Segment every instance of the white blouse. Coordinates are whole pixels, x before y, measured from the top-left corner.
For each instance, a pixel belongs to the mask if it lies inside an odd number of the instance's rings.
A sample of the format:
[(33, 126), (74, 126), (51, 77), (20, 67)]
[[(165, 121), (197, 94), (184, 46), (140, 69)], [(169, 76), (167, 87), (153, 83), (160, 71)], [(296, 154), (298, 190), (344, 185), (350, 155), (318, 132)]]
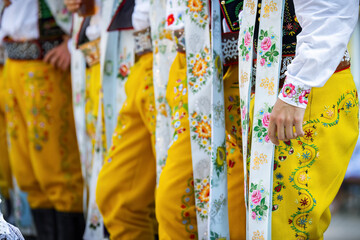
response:
[(297, 38), (296, 56), (287, 69), (287, 79), (281, 92), (279, 98), (289, 104), (300, 107), (306, 108), (307, 104), (301, 103), (295, 99), (290, 97), (286, 97), (283, 93), (289, 86), (293, 87), (297, 90), (310, 92), (312, 87), (322, 87), (333, 74), (343, 57), (348, 43), (357, 23), (359, 11), (359, 0), (293, 0), (295, 8), (296, 15), (302, 29)]
[(39, 38), (38, 19), (38, 4), (37, 0), (12, 0), (10, 5), (5, 8), (2, 18), (1, 23), (1, 28), (0, 33), (1, 41), (6, 36), (10, 37), (14, 40), (19, 41), (33, 40)]
[(134, 28), (135, 31), (138, 31), (146, 28), (150, 26), (150, 19), (149, 15), (150, 7), (150, 0), (135, 0), (135, 4), (134, 11), (132, 15), (132, 24)]

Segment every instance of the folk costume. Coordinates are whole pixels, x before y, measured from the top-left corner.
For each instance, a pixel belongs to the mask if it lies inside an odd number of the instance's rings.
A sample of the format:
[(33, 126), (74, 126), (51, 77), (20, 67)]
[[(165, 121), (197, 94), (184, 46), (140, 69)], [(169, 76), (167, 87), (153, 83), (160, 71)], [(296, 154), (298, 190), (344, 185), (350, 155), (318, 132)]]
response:
[(0, 163), (0, 195), (9, 201), (10, 195), (9, 191), (12, 187), (12, 177), (9, 157), (8, 150), (6, 134), (6, 127), (5, 110), (6, 88), (6, 83), (3, 77), (3, 65), (5, 62), (4, 50), (2, 47), (0, 50), (0, 109), (0, 137), (1, 141), (0, 146), (0, 156), (1, 154)]
[(4, 69), (4, 76), (7, 80), (6, 114), (10, 161), (13, 173), (20, 188), (28, 194), (28, 198), (33, 214), (39, 239), (78, 239), (82, 236), (84, 224), (82, 212), (82, 202), (83, 184), (79, 153), (75, 133), (71, 95), (71, 84), (69, 72), (63, 72), (42, 61), (47, 52), (60, 44), (63, 40), (63, 36), (69, 33), (71, 18), (63, 4), (56, 1), (31, 0), (25, 1), (13, 0), (3, 13), (1, 31), (8, 56)]
[[(244, 178), (249, 180), (246, 193), (248, 230), (248, 239), (321, 239), (330, 222), (329, 206), (334, 198), (341, 184), (358, 135), (358, 100), (356, 88), (349, 69), (349, 57), (346, 51), (346, 47), (357, 20), (358, 10), (358, 1), (349, 1), (340, 3), (335, 1), (263, 1), (259, 3), (251, 0), (244, 2), (244, 9), (240, 16), (239, 69), (244, 161), (250, 161)], [(279, 146), (274, 147), (269, 140), (268, 133), (269, 118), (273, 105), (277, 99), (278, 85), (280, 90), (279, 99), (297, 107), (306, 108), (303, 125), (305, 136), (286, 142), (281, 141)], [(256, 70), (253, 72), (252, 61), (255, 57)], [(282, 76), (286, 69), (286, 78), (284, 84)], [(294, 53), (296, 45), (296, 55), (291, 63)], [(250, 86), (253, 78), (255, 87)], [(251, 98), (250, 93), (255, 91), (255, 95)], [(289, 42), (296, 35), (296, 41)]]
[[(134, 30), (134, 42), (137, 61), (130, 70), (130, 74), (125, 84), (126, 99), (119, 113), (117, 126), (114, 132), (110, 149), (98, 178), (96, 199), (104, 219), (104, 223), (110, 234), (110, 239), (154, 239), (157, 230), (157, 226), (154, 214), (156, 177), (155, 144), (155, 126), (156, 116), (153, 81), (153, 54), (149, 19), (150, 1), (135, 1), (134, 10), (131, 17)], [(123, 14), (122, 18), (126, 20), (126, 15), (119, 10)]]
[[(73, 40), (76, 50), (73, 50), (72, 59), (74, 62), (72, 66), (74, 105), (75, 119), (76, 121), (78, 142), (81, 144), (80, 149), (82, 164), (83, 175), (86, 183), (86, 188), (87, 195), (84, 199), (87, 210), (86, 229), (85, 227), (84, 239), (90, 240), (104, 238), (104, 232), (102, 218), (95, 201), (95, 190), (98, 173), (98, 169), (101, 167), (106, 149), (105, 125), (104, 122), (103, 103), (101, 99), (102, 84), (101, 77), (100, 50), (102, 19), (103, 9), (100, 1), (95, 1), (95, 10), (93, 15), (85, 17), (81, 17), (76, 14), (73, 19)], [(80, 50), (82, 54), (75, 52)], [(82, 65), (86, 65), (85, 70)]]
[[(177, 5), (175, 1), (169, 1), (168, 5), (167, 20), (168, 28), (175, 30), (178, 54), (170, 70), (166, 99), (171, 109), (171, 118), (173, 130), (172, 141), (168, 151), (168, 157), (160, 179), (157, 195), (156, 212), (159, 223), (159, 239), (208, 239), (209, 236), (217, 238), (222, 237), (215, 232), (210, 232), (207, 226), (210, 215), (210, 160), (212, 133), (212, 121), (222, 124), (224, 129), (223, 140), (220, 147), (214, 150), (218, 151), (215, 163), (224, 175), (228, 176), (228, 196), (220, 196), (219, 203), (228, 202), (229, 212), (225, 208), (225, 214), (212, 215), (229, 220), (224, 221), (229, 236), (228, 222), (230, 222), (230, 233), (231, 239), (245, 239), (245, 215), (242, 174), (243, 170), (241, 149), (240, 102), (238, 90), (237, 49), (237, 37), (238, 25), (237, 18), (226, 19), (226, 24), (230, 24), (233, 28), (226, 27), (222, 38), (220, 38), (219, 46), (223, 45), (224, 60), (220, 61), (219, 65), (213, 66), (210, 59), (214, 56), (213, 62), (219, 61), (216, 56), (210, 53), (210, 44), (194, 53), (193, 40), (202, 44), (207, 42), (206, 35), (210, 33), (203, 30), (208, 23), (208, 1), (190, 2), (188, 6)], [(221, 72), (223, 62), (227, 69), (226, 73), (223, 78), (224, 85), (220, 91), (224, 93), (223, 102), (226, 106), (225, 111), (220, 110), (219, 115), (212, 115), (215, 119), (210, 116), (210, 98), (200, 94), (195, 96), (201, 88), (209, 97), (211, 73), (210, 68), (215, 67)], [(191, 24), (200, 26), (199, 34), (204, 34), (204, 38), (198, 40), (195, 27), (188, 32), (186, 28)], [(185, 35), (183, 30), (185, 18), (190, 18), (185, 27)], [(237, 3), (231, 6), (227, 5), (227, 10), (237, 7)], [(193, 101), (189, 101), (191, 92)], [(227, 164), (223, 164), (227, 155)], [(220, 6), (217, 13), (220, 17)], [(219, 37), (223, 29), (220, 27)], [(195, 7), (201, 5), (201, 10)], [(227, 165), (228, 170), (223, 166)]]

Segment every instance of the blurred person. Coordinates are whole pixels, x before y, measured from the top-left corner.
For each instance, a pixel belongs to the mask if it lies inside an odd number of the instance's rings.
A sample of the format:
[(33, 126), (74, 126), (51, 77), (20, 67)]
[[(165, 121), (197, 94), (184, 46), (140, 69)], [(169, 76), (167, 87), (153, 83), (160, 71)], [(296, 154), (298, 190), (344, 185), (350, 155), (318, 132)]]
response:
[(8, 57), (4, 69), (4, 77), (7, 83), (6, 111), (7, 131), (9, 142), (9, 152), (11, 167), (20, 189), (27, 193), (39, 240), (64, 239), (81, 239), (84, 229), (84, 217), (82, 213), (82, 206), (83, 184), (78, 147), (75, 134), (71, 95), (71, 83), (69, 71), (70, 55), (67, 47), (71, 22), (71, 17), (61, 2), (53, 0), (11, 0), (3, 12), (1, 24), (1, 34)]
[[(0, 239), (9, 240), (24, 240), (24, 238), (21, 233), (19, 229), (10, 224), (5, 221), (1, 212), (0, 210)], [(1, 201), (0, 199), (0, 203), (1, 205)]]
[[(126, 99), (119, 113), (117, 126), (114, 132), (111, 147), (99, 175), (96, 193), (96, 200), (104, 219), (104, 223), (110, 234), (110, 239), (154, 239), (157, 232), (157, 226), (154, 214), (156, 176), (155, 145), (155, 105), (153, 81), (153, 51), (151, 42), (149, 13), (150, 9), (150, 1), (135, 1), (134, 11), (132, 15), (132, 24), (134, 31), (135, 52), (137, 60), (135, 64), (130, 70), (130, 75), (125, 84)], [(116, 17), (124, 22), (129, 20), (119, 12)]]
[(0, 192), (1, 196), (5, 198), (5, 207), (7, 211), (5, 218), (7, 218), (11, 212), (10, 195), (10, 190), (12, 187), (12, 176), (9, 157), (6, 133), (5, 105), (6, 91), (6, 82), (3, 76), (3, 66), (5, 62), (5, 55), (4, 48), (0, 46), (0, 157)]
[[(103, 161), (103, 154), (97, 154), (99, 151), (98, 146), (97, 129), (101, 127), (101, 153), (106, 153), (106, 145), (105, 128), (103, 107), (103, 103), (100, 98), (102, 89), (100, 61), (101, 19), (102, 8), (101, 1), (97, 0), (90, 1), (78, 0), (65, 0), (64, 2), (69, 11), (76, 13), (78, 16), (73, 18), (73, 38), (72, 36), (73, 45), (82, 52), (84, 57), (86, 66), (85, 75), (78, 79), (73, 79), (73, 85), (79, 83), (84, 86), (84, 105), (76, 106), (75, 110), (82, 108), (80, 111), (84, 114), (76, 119), (78, 133), (78, 139), (86, 139), (83, 144), (89, 146), (85, 151), (81, 152), (82, 156), (83, 172), (88, 192), (87, 205), (87, 218), (84, 238), (89, 240), (92, 239), (103, 238), (103, 230), (102, 217), (95, 201), (95, 191), (97, 176), (96, 171), (97, 166), (96, 161)], [(79, 71), (78, 65), (84, 63), (78, 59), (72, 59), (75, 61), (73, 67), (72, 72)], [(102, 122), (100, 127), (98, 123), (99, 107), (101, 103), (101, 110)], [(85, 124), (85, 131), (81, 131), (82, 127), (81, 124)], [(81, 12), (83, 9), (87, 9), (88, 13)]]

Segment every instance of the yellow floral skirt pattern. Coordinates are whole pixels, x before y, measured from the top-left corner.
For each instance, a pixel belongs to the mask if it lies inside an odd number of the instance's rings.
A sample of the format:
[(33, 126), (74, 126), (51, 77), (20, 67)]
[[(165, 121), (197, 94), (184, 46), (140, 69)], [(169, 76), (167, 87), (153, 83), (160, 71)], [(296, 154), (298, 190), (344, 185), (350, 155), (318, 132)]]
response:
[(111, 239), (137, 239), (152, 240), (156, 232), (157, 226), (154, 215), (156, 178), (155, 141), (155, 106), (152, 69), (153, 60), (152, 53), (148, 53), (140, 57), (136, 64), (131, 68), (131, 72), (125, 86), (127, 98), (119, 114), (118, 123), (113, 135), (112, 142), (109, 152), (102, 169), (99, 174), (96, 195), (96, 200), (103, 217), (105, 225), (110, 234)]
[(41, 61), (20, 61), (8, 59), (4, 68), (4, 77), (7, 83), (6, 115), (7, 132), (9, 140), (9, 151), (10, 161), (13, 173), (21, 189), (28, 193), (28, 198), (31, 208), (54, 208), (59, 211), (72, 212), (82, 212), (82, 205), (83, 183), (80, 159), (75, 131), (75, 125), (73, 115), (71, 92), (71, 81), (69, 72), (62, 72)]

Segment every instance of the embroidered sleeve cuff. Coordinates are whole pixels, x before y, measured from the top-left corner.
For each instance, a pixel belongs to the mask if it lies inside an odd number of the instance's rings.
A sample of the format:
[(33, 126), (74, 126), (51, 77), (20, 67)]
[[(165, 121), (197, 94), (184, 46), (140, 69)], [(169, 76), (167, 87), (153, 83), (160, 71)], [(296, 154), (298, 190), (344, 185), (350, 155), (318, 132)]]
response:
[(302, 108), (306, 108), (308, 103), (308, 97), (310, 93), (311, 89), (311, 87), (302, 84), (297, 82), (298, 81), (291, 81), (287, 78), (285, 81), (284, 85), (280, 92), (279, 97), (281, 100), (293, 106), (294, 106)]

